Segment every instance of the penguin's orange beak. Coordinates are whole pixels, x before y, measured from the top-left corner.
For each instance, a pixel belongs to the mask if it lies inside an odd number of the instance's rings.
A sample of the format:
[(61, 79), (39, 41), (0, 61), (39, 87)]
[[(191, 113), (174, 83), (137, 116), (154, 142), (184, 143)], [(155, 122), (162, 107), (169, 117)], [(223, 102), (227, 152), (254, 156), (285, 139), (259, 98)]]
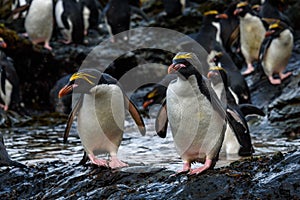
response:
[(265, 33), (265, 37), (268, 37), (272, 35), (275, 31), (274, 30), (270, 30)]
[(74, 84), (70, 85), (68, 85), (64, 86), (60, 91), (59, 90), (58, 97), (61, 98), (66, 95), (71, 93), (73, 91), (74, 85)]
[(168, 68), (168, 74), (171, 74), (176, 72), (183, 67), (187, 67), (183, 64), (178, 63), (176, 64), (171, 64)]
[(143, 103), (143, 108), (146, 109), (149, 105), (153, 103), (153, 101), (155, 100), (151, 99), (146, 101)]
[(243, 9), (241, 8), (237, 8), (236, 10), (235, 8), (234, 15), (237, 15), (243, 11)]
[(207, 78), (210, 79), (213, 77), (219, 76), (217, 75), (219, 74), (213, 71), (209, 71), (207, 75)]
[(0, 47), (3, 48), (7, 48), (7, 45), (5, 41), (1, 38), (0, 39)]
[(228, 19), (228, 15), (224, 13), (222, 14), (220, 14), (216, 16), (216, 18), (223, 19)]

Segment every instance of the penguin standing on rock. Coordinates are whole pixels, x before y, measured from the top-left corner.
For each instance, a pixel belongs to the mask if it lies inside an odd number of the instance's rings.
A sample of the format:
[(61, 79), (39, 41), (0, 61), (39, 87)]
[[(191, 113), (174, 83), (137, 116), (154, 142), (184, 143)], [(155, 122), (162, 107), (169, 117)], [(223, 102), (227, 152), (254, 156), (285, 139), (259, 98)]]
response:
[[(83, 159), (85, 161), (86, 154), (93, 164), (113, 168), (128, 166), (117, 158), (117, 152), (122, 140), (125, 117), (125, 106), (128, 106), (129, 111), (136, 123), (142, 135), (145, 135), (145, 128), (143, 120), (135, 106), (123, 92), (116, 80), (107, 74), (106, 74), (94, 69), (84, 69), (72, 75), (68, 84), (59, 91), (59, 98), (69, 93), (74, 90), (74, 93), (80, 93), (80, 97), (69, 116), (69, 117), (64, 137), (64, 141), (66, 141), (70, 130), (71, 124), (78, 111), (78, 116), (77, 118), (79, 135), (85, 151), (85, 155)], [(97, 158), (96, 155), (107, 152), (110, 154), (111, 158), (109, 162), (105, 160)]]
[[(201, 75), (197, 69), (190, 63), (197, 63), (197, 58), (193, 53), (179, 52), (173, 59), (173, 64), (169, 66), (168, 73), (176, 73), (178, 76), (176, 80), (170, 83), (167, 89), (166, 101), (160, 110), (156, 122), (156, 131), (160, 137), (166, 137), (167, 125), (169, 121), (172, 133), (177, 152), (180, 155), (184, 162), (183, 171), (190, 171), (190, 174), (197, 174), (214, 167), (218, 158), (219, 153), (224, 137), (224, 133), (226, 129), (226, 114), (222, 104), (221, 103), (215, 93), (209, 85), (205, 77)], [(191, 170), (191, 163), (198, 162), (204, 163), (204, 166)], [(198, 61), (199, 67), (201, 66), (200, 62)]]
[(53, 29), (54, 24), (53, 23), (53, 0), (33, 0), (30, 5), (28, 13), (25, 19), (25, 28), (29, 38), (32, 42), (34, 44), (36, 44), (44, 42), (44, 47), (47, 49), (52, 50), (51, 46), (49, 45), (49, 41), (50, 41)]
[[(254, 114), (264, 116), (264, 113), (258, 108), (250, 104), (246, 104), (238, 105), (236, 96), (232, 90), (229, 85), (229, 81), (227, 78), (226, 71), (221, 65), (217, 58), (214, 62), (210, 63), (211, 65), (210, 69), (207, 76), (211, 82), (212, 87), (215, 91), (217, 95), (220, 100), (227, 103), (227, 111), (235, 114), (236, 118), (236, 123), (239, 123), (240, 128), (233, 130), (228, 124), (225, 134), (225, 136), (221, 151), (222, 152), (226, 152), (226, 154), (238, 154), (241, 156), (247, 156), (251, 155), (254, 151), (253, 149), (250, 135), (248, 125), (244, 117), (249, 114)], [(219, 57), (219, 55), (217, 54), (214, 56)]]
[(247, 75), (253, 72), (254, 71), (253, 62), (258, 60), (260, 47), (264, 39), (266, 30), (260, 18), (253, 13), (253, 11), (250, 6), (247, 2), (241, 2), (237, 4), (236, 9), (234, 12), (234, 14), (239, 16), (240, 22), (240, 38), (241, 50), (247, 64), (247, 69), (243, 73), (243, 75)]
[[(20, 102), (19, 89), (19, 79), (13, 63), (10, 58), (6, 56), (4, 52), (0, 50), (0, 97), (3, 103), (4, 104), (0, 104), (0, 107), (5, 111), (7, 111), (10, 107), (14, 107), (12, 108), (17, 110)], [(4, 40), (0, 37), (0, 47), (2, 48), (6, 48), (6, 44)]]
[(55, 6), (55, 16), (58, 28), (60, 31), (64, 39), (64, 43), (68, 44), (72, 42), (79, 44), (77, 43), (83, 43), (84, 37), (84, 29), (83, 10), (83, 6), (81, 1), (77, 0), (58, 0)]
[[(283, 73), (290, 58), (292, 53), (293, 45), (293, 36), (292, 32), (290, 28), (285, 22), (277, 21), (269, 26), (268, 30), (266, 33), (266, 37), (263, 42), (260, 52), (260, 58), (263, 69), (271, 84), (281, 84), (282, 80), (288, 77), (292, 74), (291, 72)], [(280, 79), (274, 79), (272, 74), (278, 74)]]
[[(114, 35), (129, 30), (130, 26), (130, 15), (131, 11), (128, 0), (110, 0), (104, 9), (105, 21), (109, 32), (112, 38), (112, 42), (115, 42)], [(128, 40), (128, 35), (127, 35), (122, 39), (127, 40)]]
[(97, 30), (98, 28), (99, 11), (98, 8), (96, 0), (83, 0), (83, 10), (84, 28), (84, 35), (86, 35), (88, 34), (88, 30), (91, 29)]

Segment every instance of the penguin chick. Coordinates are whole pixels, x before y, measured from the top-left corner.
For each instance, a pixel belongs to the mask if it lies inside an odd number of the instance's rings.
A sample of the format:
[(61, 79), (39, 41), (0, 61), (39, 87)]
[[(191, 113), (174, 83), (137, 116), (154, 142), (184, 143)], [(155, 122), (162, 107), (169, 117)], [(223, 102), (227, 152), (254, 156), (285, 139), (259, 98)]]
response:
[(259, 17), (254, 14), (251, 8), (247, 2), (241, 2), (237, 4), (236, 9), (234, 12), (234, 14), (239, 16), (240, 22), (240, 38), (241, 50), (247, 64), (247, 69), (241, 74), (246, 75), (247, 75), (253, 72), (254, 71), (253, 62), (258, 60), (260, 47), (264, 39), (266, 30), (265, 29), (263, 23)]
[[(145, 128), (143, 120), (135, 106), (123, 92), (116, 80), (109, 75), (93, 69), (84, 69), (72, 75), (68, 84), (59, 91), (59, 98), (69, 93), (74, 90), (74, 93), (81, 93), (80, 97), (70, 114), (64, 136), (64, 141), (66, 142), (70, 130), (71, 124), (78, 111), (77, 123), (78, 121), (78, 133), (85, 151), (92, 163), (99, 166), (104, 166), (114, 168), (128, 166), (117, 158), (117, 152), (122, 140), (125, 117), (125, 106), (128, 107), (130, 113), (137, 124), (142, 135), (145, 135)], [(110, 154), (111, 158), (109, 162), (105, 160), (97, 158), (96, 155), (107, 152)]]
[(81, 1), (75, 0), (58, 0), (55, 6), (55, 16), (57, 25), (64, 39), (63, 43), (68, 44), (72, 42), (79, 44), (83, 43), (84, 37), (84, 29), (83, 10), (83, 6)]
[[(277, 21), (269, 26), (268, 30), (266, 33), (266, 37), (263, 42), (260, 52), (260, 58), (263, 69), (271, 84), (281, 84), (281, 81), (288, 77), (292, 74), (291, 72), (283, 73), (287, 65), (292, 53), (293, 45), (293, 35), (288, 25), (281, 21)], [(272, 74), (279, 74), (279, 79), (274, 79)]]
[[(207, 82), (206, 78), (199, 73), (195, 67), (196, 66), (191, 65), (193, 59), (198, 59), (195, 55), (191, 53), (179, 52), (173, 59), (173, 64), (169, 66), (168, 73), (176, 73), (178, 77), (176, 80), (171, 82), (167, 88), (166, 101), (161, 108), (156, 119), (156, 128), (157, 134), (161, 137), (165, 137), (168, 123), (169, 121), (176, 149), (178, 153), (184, 162), (183, 171), (190, 171), (189, 174), (197, 174), (202, 172), (215, 166), (224, 137), (226, 126), (225, 112), (221, 103), (212, 89)], [(191, 162), (199, 162), (204, 163), (204, 166), (191, 170)]]
[(26, 167), (26, 166), (18, 162), (14, 161), (11, 160), (9, 155), (8, 154), (4, 143), (3, 136), (0, 132), (0, 166), (13, 166), (22, 168)]
[(44, 47), (47, 49), (52, 50), (51, 46), (49, 45), (49, 41), (50, 41), (53, 29), (53, 0), (33, 0), (30, 5), (28, 13), (25, 19), (25, 28), (29, 38), (32, 42), (34, 44), (36, 44), (44, 42)]

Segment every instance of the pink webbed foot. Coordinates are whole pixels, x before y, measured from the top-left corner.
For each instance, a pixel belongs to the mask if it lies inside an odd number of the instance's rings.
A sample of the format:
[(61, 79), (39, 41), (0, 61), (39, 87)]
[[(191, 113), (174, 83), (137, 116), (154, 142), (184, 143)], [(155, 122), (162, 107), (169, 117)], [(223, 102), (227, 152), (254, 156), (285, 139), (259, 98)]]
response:
[(244, 75), (248, 75), (252, 73), (253, 71), (254, 73), (254, 68), (252, 64), (250, 62), (247, 66), (247, 69), (241, 74)]
[(106, 160), (100, 159), (95, 157), (94, 155), (90, 154), (88, 156), (92, 163), (96, 165), (101, 166), (108, 167), (108, 164)]
[(5, 111), (9, 110), (8, 109), (8, 106), (6, 105), (0, 104), (0, 107)]
[(112, 156), (110, 161), (109, 162), (109, 167), (113, 169), (116, 168), (126, 167), (129, 165), (125, 163), (118, 159), (117, 156)]
[(275, 79), (271, 76), (268, 77), (268, 78), (271, 84), (276, 85), (277, 85), (281, 84), (281, 80), (279, 79)]
[(49, 50), (50, 51), (52, 51), (52, 48), (49, 44), (49, 42), (45, 42), (44, 47), (45, 48)]
[(191, 175), (194, 174), (199, 174), (206, 170), (210, 168), (212, 164), (212, 160), (208, 159), (207, 158), (203, 166), (192, 170), (191, 171), (189, 174)]
[(283, 80), (287, 78), (291, 75), (292, 75), (292, 72), (288, 72), (285, 74), (284, 75), (281, 71), (279, 74), (281, 80)]
[(178, 171), (174, 174), (170, 175), (170, 177), (172, 177), (180, 174), (189, 172), (191, 168), (191, 163), (189, 162), (184, 162), (183, 169)]

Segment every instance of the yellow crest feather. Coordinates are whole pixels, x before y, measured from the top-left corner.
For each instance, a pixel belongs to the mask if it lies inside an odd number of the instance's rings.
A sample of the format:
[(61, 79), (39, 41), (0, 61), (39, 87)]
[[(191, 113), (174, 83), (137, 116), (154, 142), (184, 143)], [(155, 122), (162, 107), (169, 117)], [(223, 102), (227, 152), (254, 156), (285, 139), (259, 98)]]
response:
[(82, 72), (76, 72), (78, 73), (74, 73), (70, 78), (70, 81), (72, 81), (80, 78), (83, 79), (92, 85), (95, 84), (94, 82), (89, 79), (90, 78), (91, 78), (95, 79), (96, 77), (92, 75)]

